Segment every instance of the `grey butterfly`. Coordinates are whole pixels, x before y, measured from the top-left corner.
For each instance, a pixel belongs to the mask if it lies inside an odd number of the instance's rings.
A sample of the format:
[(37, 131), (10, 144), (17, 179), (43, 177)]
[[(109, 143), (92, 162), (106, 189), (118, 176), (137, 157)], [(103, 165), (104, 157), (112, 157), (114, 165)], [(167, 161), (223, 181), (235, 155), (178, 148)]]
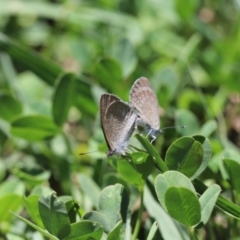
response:
[(106, 142), (107, 142), (108, 148), (107, 157), (115, 154), (120, 155), (125, 155), (125, 149), (127, 148), (128, 142), (135, 128), (135, 124), (137, 117), (137, 115), (133, 109), (126, 103), (116, 96), (111, 94), (102, 94), (100, 101), (100, 113), (101, 123)]
[(138, 113), (137, 125), (143, 125), (147, 130), (147, 135), (150, 135), (153, 139), (154, 141), (157, 135), (163, 133), (160, 129), (159, 107), (158, 101), (156, 95), (151, 86), (150, 83), (147, 78), (143, 77), (141, 77), (135, 81), (131, 89), (130, 94), (130, 106), (131, 106), (136, 109), (137, 115)]

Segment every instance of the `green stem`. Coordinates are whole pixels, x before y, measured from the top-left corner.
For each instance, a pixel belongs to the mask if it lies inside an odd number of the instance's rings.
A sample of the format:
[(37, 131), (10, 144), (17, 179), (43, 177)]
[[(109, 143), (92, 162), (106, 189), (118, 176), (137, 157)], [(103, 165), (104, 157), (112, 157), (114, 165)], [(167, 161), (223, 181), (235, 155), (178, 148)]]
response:
[(138, 215), (135, 227), (133, 234), (132, 239), (133, 240), (137, 239), (138, 234), (140, 229), (142, 217), (143, 207), (143, 197), (144, 193), (143, 188), (144, 190), (143, 186), (140, 190), (140, 207), (138, 213)]
[(198, 240), (198, 238), (196, 234), (195, 235), (195, 230), (189, 227), (188, 229), (190, 240)]

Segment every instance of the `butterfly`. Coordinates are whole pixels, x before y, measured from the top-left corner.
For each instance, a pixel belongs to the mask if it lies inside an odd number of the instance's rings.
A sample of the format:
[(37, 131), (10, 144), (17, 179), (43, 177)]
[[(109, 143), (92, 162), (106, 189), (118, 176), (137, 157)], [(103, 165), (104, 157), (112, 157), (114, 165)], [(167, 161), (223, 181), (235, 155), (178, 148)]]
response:
[(135, 112), (133, 108), (132, 108), (126, 103), (116, 96), (111, 94), (102, 94), (100, 101), (100, 115), (101, 123), (104, 135), (108, 148), (107, 156), (111, 156), (115, 154), (120, 155), (125, 155), (125, 149), (127, 148), (128, 142), (135, 128), (137, 118), (137, 114)]
[(147, 131), (147, 137), (148, 135), (152, 137), (152, 141), (151, 142), (155, 140), (157, 135), (161, 134), (162, 132), (160, 128), (159, 107), (158, 101), (156, 95), (151, 86), (150, 83), (147, 78), (143, 77), (141, 77), (135, 81), (130, 91), (130, 106), (135, 109), (138, 115), (138, 117), (137, 122), (136, 120), (137, 125), (141, 125), (145, 127)]

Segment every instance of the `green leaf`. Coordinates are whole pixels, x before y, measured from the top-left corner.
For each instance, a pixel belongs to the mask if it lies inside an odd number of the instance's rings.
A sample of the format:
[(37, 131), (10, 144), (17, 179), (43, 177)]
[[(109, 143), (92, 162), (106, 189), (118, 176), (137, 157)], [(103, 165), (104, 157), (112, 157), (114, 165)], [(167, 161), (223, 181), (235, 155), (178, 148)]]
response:
[(108, 240), (118, 240), (122, 239), (120, 238), (122, 227), (122, 221), (118, 221), (120, 222), (115, 226), (111, 232), (109, 232), (107, 239)]
[(189, 240), (187, 228), (183, 225), (176, 221), (171, 217), (169, 215), (162, 207), (154, 198), (152, 193), (150, 192), (149, 188), (145, 187), (144, 190), (144, 204), (147, 211), (152, 218), (156, 219), (158, 223), (158, 227), (164, 240), (171, 240), (175, 239), (182, 240)]
[(147, 240), (151, 240), (154, 239), (155, 234), (158, 229), (158, 224), (156, 220), (152, 225), (148, 235)]
[(58, 238), (45, 231), (45, 230), (37, 226), (31, 222), (24, 218), (13, 212), (10, 212), (19, 219), (24, 222), (28, 225), (32, 227), (38, 231), (43, 235), (51, 239), (52, 240), (58, 240)]
[(217, 122), (214, 120), (210, 120), (206, 122), (201, 128), (199, 132), (200, 134), (205, 136), (208, 137), (217, 129)]
[(166, 165), (159, 155), (155, 148), (154, 147), (148, 140), (147, 138), (141, 135), (137, 134), (135, 136), (145, 149), (147, 152), (153, 159), (155, 163), (162, 172), (164, 172), (168, 170), (167, 166)]
[(83, 221), (79, 222), (71, 224), (71, 231), (70, 235), (65, 238), (62, 239), (66, 240), (82, 240), (97, 239), (101, 239), (103, 233), (103, 229), (101, 225), (100, 224), (89, 221)]
[(96, 68), (95, 73), (96, 78), (103, 87), (109, 90), (113, 90), (115, 88), (122, 78), (122, 72), (121, 68), (119, 64), (116, 60), (109, 58), (104, 58), (97, 64)]
[(138, 172), (134, 164), (133, 164), (129, 162), (124, 159), (117, 161), (118, 173), (119, 171), (119, 173), (125, 181), (131, 184), (136, 186), (141, 187), (143, 186), (145, 182), (142, 178), (141, 173)]
[(200, 166), (193, 176), (192, 175), (190, 179), (192, 180), (199, 176), (207, 167), (209, 162), (211, 158), (212, 152), (211, 145), (210, 141), (206, 138), (200, 135), (195, 135), (191, 137), (202, 144), (204, 154), (203, 155), (203, 159)]
[(180, 187), (179, 188), (175, 187), (171, 187), (166, 191), (165, 198), (165, 203), (168, 211), (171, 216), (180, 222), (184, 224), (189, 227), (190, 227), (194, 226), (200, 222), (201, 218), (201, 209), (200, 204), (196, 195), (190, 190), (186, 188)]
[(15, 175), (19, 177), (19, 178), (27, 183), (31, 186), (36, 186), (34, 185), (40, 184), (45, 182), (49, 179), (50, 175), (50, 172), (42, 169), (40, 168), (35, 167), (31, 167), (31, 169), (30, 169), (23, 167), (21, 168), (14, 168), (12, 171), (14, 174)]
[(77, 178), (82, 190), (83, 190), (85, 194), (89, 197), (95, 208), (98, 206), (98, 199), (101, 191), (98, 185), (94, 182), (92, 178), (85, 174), (78, 174), (78, 178)]
[(86, 213), (83, 217), (84, 219), (91, 220), (91, 221), (100, 223), (103, 227), (104, 228), (104, 232), (109, 233), (115, 228), (118, 223), (118, 222), (122, 220), (124, 224), (126, 221), (128, 217), (129, 219), (128, 212), (129, 198), (127, 193), (123, 186), (119, 184), (114, 184), (116, 185), (109, 186), (103, 189), (103, 190), (100, 195), (99, 202), (99, 212), (95, 212), (97, 211)]
[(177, 131), (182, 135), (187, 136), (192, 135), (199, 131), (199, 126), (198, 121), (194, 114), (188, 110), (186, 109), (178, 109), (176, 112), (176, 117), (175, 115), (176, 122), (176, 126), (186, 126), (186, 128), (182, 129), (183, 128), (178, 128)]
[(207, 188), (207, 189), (201, 196), (199, 199), (199, 200), (201, 207), (201, 223), (203, 223), (205, 225), (208, 221), (211, 215), (213, 209), (216, 203), (218, 197), (221, 191), (221, 188), (216, 184), (214, 184)]
[(53, 118), (56, 124), (60, 126), (67, 120), (68, 113), (71, 106), (73, 106), (75, 98), (75, 92), (77, 79), (75, 75), (70, 73), (68, 73), (59, 77), (57, 81), (53, 98), (52, 108)]
[(35, 52), (31, 51), (24, 46), (22, 46), (9, 38), (5, 35), (1, 33), (0, 36), (0, 49), (5, 51), (6, 52), (17, 62), (22, 66), (23, 66), (27, 69), (29, 69), (32, 71), (41, 78), (47, 83), (51, 85), (54, 85), (54, 83), (57, 77), (62, 71), (60, 67), (53, 62), (48, 59), (43, 58), (42, 56)]
[(186, 0), (183, 5), (182, 0), (177, 0), (175, 3), (176, 9), (181, 18), (185, 21), (188, 22), (190, 21), (195, 13), (195, 10), (197, 6), (198, 1), (196, 0)]
[(123, 71), (123, 77), (126, 78), (133, 72), (136, 67), (137, 63), (137, 59), (134, 48), (133, 47), (131, 43), (128, 39), (120, 39), (115, 45), (114, 43), (113, 55), (119, 62), (121, 64)]
[(141, 164), (147, 161), (147, 159), (149, 155), (150, 154), (146, 154), (148, 153), (141, 151), (143, 152), (138, 151), (140, 152), (134, 152), (131, 154), (131, 158), (134, 163), (137, 164)]
[(196, 142), (193, 138), (187, 137), (182, 137), (174, 142), (168, 149), (166, 153), (165, 161), (167, 166), (170, 170), (175, 170), (179, 171), (189, 177), (193, 176), (195, 174), (202, 162), (204, 153), (202, 145), (197, 140)]
[(21, 103), (9, 95), (7, 94), (1, 93), (0, 96), (1, 108), (0, 117), (7, 121), (11, 121), (11, 120), (22, 112), (22, 107)]
[(74, 200), (73, 197), (69, 196), (62, 196), (58, 198), (60, 201), (64, 202), (65, 205), (68, 213), (68, 218), (69, 216), (70, 223), (72, 223), (76, 222), (76, 217), (78, 213), (78, 211), (80, 207), (77, 201)]
[(98, 111), (98, 103), (97, 105), (94, 99), (94, 96), (92, 92), (92, 87), (89, 83), (79, 79), (76, 84), (75, 95), (76, 100), (75, 104), (77, 108), (82, 112), (80, 113), (84, 113), (92, 117), (96, 117), (95, 116)]
[(226, 169), (228, 173), (230, 180), (231, 183), (233, 187), (233, 191), (234, 190), (238, 193), (236, 194), (240, 194), (240, 181), (239, 177), (240, 169), (240, 165), (237, 161), (230, 159), (223, 159), (223, 162)]
[[(176, 93), (178, 89), (179, 83), (179, 78), (177, 73), (173, 66), (170, 65), (168, 66), (161, 67), (159, 71), (152, 77), (151, 78), (151, 84), (157, 95), (158, 101), (161, 105), (163, 107), (168, 106), (169, 102), (176, 97)], [(161, 81), (158, 80), (161, 79)], [(158, 90), (161, 89), (160, 91)]]
[(27, 197), (25, 198), (23, 198), (23, 202), (28, 214), (35, 223), (42, 228), (44, 228), (44, 226), (41, 220), (38, 208), (38, 201), (40, 196), (38, 195), (31, 195)]
[[(240, 206), (237, 206), (239, 205), (233, 203), (221, 196), (218, 196), (218, 198), (216, 204), (216, 205), (230, 215), (231, 215), (236, 218), (240, 218)], [(206, 192), (207, 187), (202, 182), (197, 179), (194, 180), (194, 185), (196, 189), (196, 190), (199, 194), (203, 194), (205, 190)]]
[(7, 221), (9, 221), (11, 217), (11, 215), (10, 211), (18, 211), (20, 208), (22, 204), (22, 196), (21, 196), (17, 194), (11, 193), (13, 194), (4, 195), (6, 196), (1, 196), (0, 201), (0, 222)]
[(37, 115), (33, 115), (31, 116), (26, 116), (20, 117), (16, 119), (12, 122), (11, 132), (14, 136), (23, 138), (30, 141), (36, 141), (45, 139), (51, 137), (55, 136), (59, 131), (59, 128), (55, 125), (51, 119), (45, 116)]
[[(145, 162), (136, 164), (133, 161), (129, 162), (124, 159), (120, 160), (117, 162), (118, 166), (118, 172), (120, 173), (124, 180), (125, 180), (131, 184), (132, 184), (139, 187), (143, 187), (147, 178), (151, 173), (152, 172), (154, 167), (154, 163), (151, 157), (149, 156), (148, 156)], [(146, 155), (142, 156), (145, 157)]]
[(58, 201), (56, 196), (55, 196), (53, 192), (52, 195), (46, 196), (48, 197), (41, 196), (38, 203), (39, 211), (41, 218), (42, 221), (46, 229), (52, 234), (60, 238), (61, 239), (67, 237), (70, 233), (71, 229), (67, 210), (65, 204), (62, 202)]
[(0, 186), (0, 195), (1, 197), (5, 196), (9, 194), (13, 194), (14, 193), (18, 195), (23, 195), (25, 191), (25, 186), (22, 181), (18, 181), (20, 180), (16, 178), (7, 178)]
[(191, 182), (186, 176), (179, 172), (175, 171), (168, 171), (166, 172), (158, 175), (155, 180), (155, 189), (158, 199), (161, 204), (165, 209), (166, 211), (165, 194), (169, 187), (183, 187), (188, 189), (193, 192), (195, 192), (195, 190)]

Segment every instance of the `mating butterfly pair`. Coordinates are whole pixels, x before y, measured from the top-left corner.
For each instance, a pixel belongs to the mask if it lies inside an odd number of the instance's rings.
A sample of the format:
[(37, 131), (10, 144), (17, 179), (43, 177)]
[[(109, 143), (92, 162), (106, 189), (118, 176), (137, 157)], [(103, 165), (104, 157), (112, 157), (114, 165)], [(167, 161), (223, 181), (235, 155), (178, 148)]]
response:
[(154, 140), (156, 137), (156, 135), (161, 133), (160, 126), (160, 121), (158, 111), (158, 107), (159, 109), (157, 98), (149, 82), (146, 78), (142, 77), (137, 79), (133, 85), (130, 92), (130, 103), (128, 104), (124, 102), (116, 96), (111, 94), (102, 94), (100, 101), (100, 111), (101, 123), (106, 142), (107, 142), (108, 148), (107, 156), (112, 156), (110, 155), (117, 154), (124, 155), (129, 140), (134, 130), (136, 125), (142, 125), (146, 127), (148, 133)]

